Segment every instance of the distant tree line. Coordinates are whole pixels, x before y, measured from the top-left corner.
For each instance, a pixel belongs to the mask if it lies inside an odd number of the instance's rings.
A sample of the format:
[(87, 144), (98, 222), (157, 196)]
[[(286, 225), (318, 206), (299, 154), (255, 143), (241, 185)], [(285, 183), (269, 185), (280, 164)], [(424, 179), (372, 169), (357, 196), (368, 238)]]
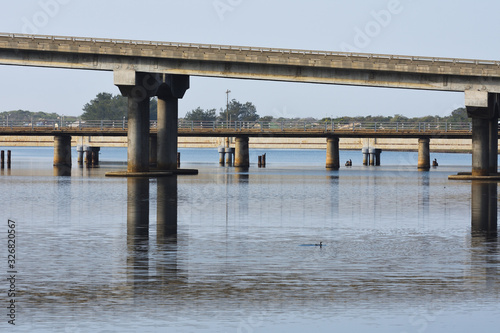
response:
[[(370, 122), (404, 122), (408, 123), (417, 122), (469, 122), (466, 109), (462, 107), (455, 110), (448, 116), (443, 117), (437, 116), (429, 116), (409, 118), (400, 114), (392, 116), (358, 116), (326, 117), (319, 120), (311, 117), (305, 118), (286, 118), (282, 117), (276, 118), (271, 115), (260, 117), (254, 104), (250, 102), (242, 103), (234, 99), (225, 107), (220, 109), (218, 115), (216, 109), (203, 109), (199, 107), (186, 113), (184, 119), (190, 121), (264, 121), (298, 121), (321, 122), (340, 122), (344, 123), (359, 122), (365, 123)], [(83, 106), (83, 114), (79, 117), (83, 120), (119, 120), (127, 117), (128, 103), (127, 98), (120, 95), (115, 95), (104, 92), (99, 94), (94, 98)], [(4, 122), (7, 118), (11, 121), (34, 121), (55, 120), (60, 119), (61, 116), (55, 113), (33, 112), (22, 110), (6, 111), (0, 113), (0, 120)], [(150, 120), (157, 120), (157, 98), (152, 98), (150, 104)], [(75, 120), (78, 118), (65, 116), (65, 120)]]

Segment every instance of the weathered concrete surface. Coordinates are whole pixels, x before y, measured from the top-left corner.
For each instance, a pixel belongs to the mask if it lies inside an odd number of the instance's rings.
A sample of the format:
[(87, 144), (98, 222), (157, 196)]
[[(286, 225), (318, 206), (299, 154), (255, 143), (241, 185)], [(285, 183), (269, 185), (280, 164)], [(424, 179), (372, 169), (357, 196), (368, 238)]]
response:
[(235, 141), (235, 157), (234, 166), (237, 167), (245, 168), (249, 167), (250, 163), (249, 158), (249, 138), (247, 137), (237, 137)]
[(330, 137), (332, 138), (327, 138), (326, 157), (326, 168), (329, 169), (333, 170), (337, 170), (340, 168), (339, 147), (339, 138), (335, 137)]
[(54, 155), (53, 166), (62, 166), (71, 167), (72, 163), (71, 158), (71, 137), (64, 135), (54, 136)]
[(472, 91), (471, 96), (478, 91), (500, 92), (500, 70), (498, 61), (489, 61), (425, 57), (345, 53), (339, 52), (265, 48), (196, 44), (102, 39), (94, 38), (0, 34), (0, 64), (13, 65), (111, 71), (121, 71), (120, 77), (127, 79), (127, 70), (133, 68), (136, 72), (177, 74), (201, 76), (334, 84), (453, 91)]
[(428, 138), (421, 138), (419, 139), (418, 140), (418, 164), (417, 166), (419, 170), (429, 170), (430, 168), (430, 139)]

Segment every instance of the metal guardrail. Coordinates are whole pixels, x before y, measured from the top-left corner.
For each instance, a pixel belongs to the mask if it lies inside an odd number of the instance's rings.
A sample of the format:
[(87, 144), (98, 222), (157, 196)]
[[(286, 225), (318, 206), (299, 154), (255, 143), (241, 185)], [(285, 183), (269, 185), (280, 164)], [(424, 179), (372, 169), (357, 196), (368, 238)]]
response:
[(79, 37), (40, 35), (34, 35), (7, 33), (0, 33), (0, 37), (40, 40), (59, 42), (63, 41), (74, 42), (108, 43), (133, 46), (142, 45), (159, 47), (163, 46), (168, 47), (178, 47), (193, 48), (218, 51), (225, 50), (243, 52), (243, 51), (256, 52), (267, 52), (281, 54), (310, 55), (348, 57), (353, 57), (369, 59), (396, 60), (434, 62), (442, 62), (451, 65), (463, 64), (476, 65), (495, 65), (500, 67), (500, 61), (492, 60), (465, 59), (418, 56), (398, 55), (359, 53), (294, 49), (272, 48), (244, 46), (237, 46), (208, 44), (186, 43), (135, 40)]
[[(261, 122), (259, 121), (234, 121), (230, 122), (220, 121), (193, 121), (179, 120), (178, 128), (183, 130), (205, 132), (233, 131), (242, 133), (247, 132), (295, 132), (299, 131), (310, 132), (320, 132), (333, 133), (336, 131), (340, 131), (344, 132), (348, 131), (399, 132), (458, 132), (472, 132), (472, 123), (468, 122), (370, 122), (363, 123), (357, 122), (318, 122), (282, 121)], [(122, 130), (126, 130), (128, 125), (127, 119), (117, 120), (67, 121), (62, 120), (33, 122), (0, 120), (0, 128), (21, 129), (31, 128), (32, 130), (36, 130), (91, 129), (97, 131)], [(157, 129), (157, 121), (150, 121), (150, 129)]]

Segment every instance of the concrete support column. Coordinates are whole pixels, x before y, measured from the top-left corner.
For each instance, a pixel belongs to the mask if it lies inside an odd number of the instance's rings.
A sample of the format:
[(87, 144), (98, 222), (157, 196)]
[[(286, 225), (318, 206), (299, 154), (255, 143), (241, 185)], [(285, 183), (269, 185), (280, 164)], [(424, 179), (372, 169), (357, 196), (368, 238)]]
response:
[(53, 166), (62, 166), (71, 167), (72, 162), (71, 161), (71, 136), (67, 135), (58, 135), (54, 137), (54, 159)]
[(430, 168), (430, 139), (428, 138), (419, 138), (418, 141), (418, 169), (422, 171), (428, 171)]
[(233, 165), (233, 158), (235, 151), (235, 149), (233, 148), (225, 148), (226, 156), (226, 163), (228, 167), (234, 166)]
[(250, 163), (249, 162), (249, 138), (247, 137), (236, 137), (235, 142), (235, 161), (234, 166), (237, 167), (241, 167), (245, 168), (249, 167)]
[(489, 121), (490, 120), (476, 117), (472, 117), (472, 176), (485, 176), (489, 175), (490, 167), (490, 158), (489, 154), (490, 146), (490, 126)]
[(158, 170), (177, 170), (178, 123), (178, 98), (173, 97), (167, 98), (158, 97), (158, 119), (157, 123), (158, 129)]
[(328, 137), (327, 140), (326, 162), (326, 168), (328, 169), (335, 170), (339, 170), (340, 166), (339, 147), (339, 138), (337, 137)]
[(150, 97), (144, 97), (141, 101), (137, 101), (132, 97), (128, 96), (128, 161), (127, 172), (145, 172), (149, 171), (149, 111)]
[(369, 148), (369, 164), (370, 166), (374, 166), (375, 165), (375, 161), (376, 149), (374, 148)]
[(496, 174), (498, 171), (498, 114), (494, 118), (489, 120), (489, 174)]
[(157, 164), (157, 136), (150, 136), (149, 139), (149, 162), (150, 166), (156, 166)]
[(224, 166), (225, 164), (225, 149), (224, 147), (220, 147), (218, 148), (219, 156), (219, 164), (220, 166)]
[(365, 147), (363, 149), (362, 147), (363, 160), (362, 164), (365, 166), (368, 166), (369, 156), (369, 148)]

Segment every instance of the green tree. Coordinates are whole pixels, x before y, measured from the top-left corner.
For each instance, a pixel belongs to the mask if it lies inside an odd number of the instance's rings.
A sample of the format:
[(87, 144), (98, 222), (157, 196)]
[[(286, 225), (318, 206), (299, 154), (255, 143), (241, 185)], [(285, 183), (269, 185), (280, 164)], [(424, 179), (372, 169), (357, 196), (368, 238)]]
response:
[(191, 111), (187, 112), (186, 116), (184, 118), (185, 120), (194, 121), (213, 121), (217, 119), (216, 113), (216, 109), (203, 110), (201, 107), (197, 107), (197, 108)]
[(227, 121), (225, 120), (234, 121), (255, 121), (259, 119), (259, 115), (257, 113), (256, 108), (251, 102), (247, 102), (244, 104), (242, 104), (234, 99), (229, 103), (228, 110), (222, 108), (218, 119), (222, 121)]
[(84, 113), (83, 113), (81, 118), (84, 120), (118, 120), (123, 118), (127, 116), (128, 103), (127, 98), (119, 95), (114, 96), (109, 93), (99, 93), (96, 98), (91, 101), (85, 105), (83, 109)]
[(451, 114), (449, 118), (448, 116), (448, 121), (459, 122), (468, 122), (470, 121), (467, 114), (466, 108), (459, 108), (451, 112)]

